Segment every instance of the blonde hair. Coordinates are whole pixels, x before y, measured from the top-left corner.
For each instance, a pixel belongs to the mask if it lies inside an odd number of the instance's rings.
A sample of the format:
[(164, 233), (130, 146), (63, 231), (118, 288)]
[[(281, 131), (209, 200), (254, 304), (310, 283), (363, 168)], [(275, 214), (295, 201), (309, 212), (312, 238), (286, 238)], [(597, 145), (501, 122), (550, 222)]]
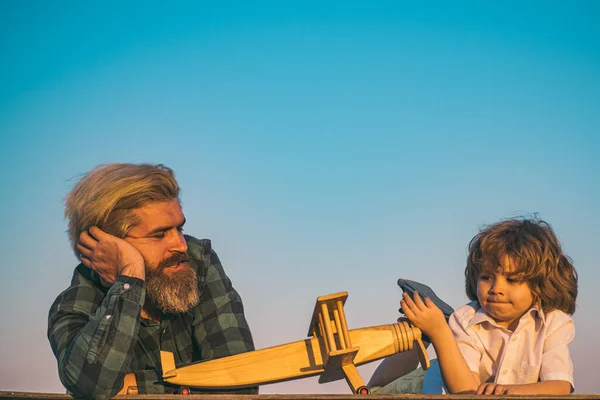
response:
[(467, 296), (472, 300), (477, 300), (477, 283), (481, 272), (489, 273), (495, 271), (505, 257), (510, 258), (515, 267), (515, 272), (519, 274), (521, 280), (527, 283), (537, 302), (546, 313), (556, 309), (571, 314), (575, 313), (578, 281), (577, 273), (570, 259), (563, 253), (559, 240), (549, 224), (539, 219), (516, 218), (503, 221), (490, 225), (474, 237), (469, 244), (469, 251), (465, 272)]
[(161, 164), (145, 164), (111, 163), (96, 167), (81, 178), (66, 197), (65, 202), (65, 217), (68, 221), (68, 235), (76, 256), (79, 258), (80, 254), (76, 247), (81, 233), (93, 226), (97, 226), (106, 232), (121, 238), (126, 236), (127, 232), (134, 226), (140, 222), (132, 211), (150, 202), (165, 201), (173, 199), (179, 200), (180, 189), (171, 169)]

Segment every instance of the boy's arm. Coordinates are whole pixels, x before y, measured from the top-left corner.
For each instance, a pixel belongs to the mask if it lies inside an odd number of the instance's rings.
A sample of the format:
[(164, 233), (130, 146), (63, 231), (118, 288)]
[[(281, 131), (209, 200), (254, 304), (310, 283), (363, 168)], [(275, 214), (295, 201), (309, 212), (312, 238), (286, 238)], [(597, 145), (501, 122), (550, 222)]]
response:
[(369, 387), (383, 387), (396, 379), (407, 374), (417, 368), (419, 361), (417, 346), (409, 351), (395, 354), (384, 359), (377, 368), (373, 374), (368, 384)]
[(567, 381), (556, 380), (554, 381), (546, 381), (528, 384), (508, 384), (504, 385), (492, 383), (488, 383), (480, 385), (477, 391), (477, 395), (484, 394), (564, 394), (571, 394), (571, 383)]
[(401, 303), (403, 311), (412, 323), (420, 329), (425, 335), (429, 336), (436, 351), (443, 379), (446, 386), (450, 393), (474, 393), (477, 389), (480, 383), (480, 379), (479, 375), (471, 371), (463, 356), (453, 335), (452, 331), (446, 321), (442, 312), (430, 299), (426, 298), (424, 303), (420, 298), (417, 292), (415, 292), (412, 300), (408, 294), (404, 293)]
[(567, 392), (563, 393), (569, 393), (573, 391), (573, 377), (574, 373), (573, 364), (570, 355), (569, 345), (575, 337), (575, 326), (572, 318), (559, 310), (546, 314), (546, 321), (548, 333), (544, 340), (541, 369), (539, 376), (541, 383), (548, 382), (567, 382), (570, 386)]

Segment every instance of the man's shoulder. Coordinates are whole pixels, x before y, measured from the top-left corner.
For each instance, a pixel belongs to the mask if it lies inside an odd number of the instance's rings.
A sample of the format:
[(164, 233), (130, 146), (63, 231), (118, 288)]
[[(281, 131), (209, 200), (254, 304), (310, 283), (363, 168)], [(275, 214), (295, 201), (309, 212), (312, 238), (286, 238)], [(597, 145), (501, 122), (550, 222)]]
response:
[(212, 245), (210, 239), (199, 239), (190, 235), (185, 234), (184, 236), (188, 246), (188, 254), (194, 258), (199, 259), (203, 259), (212, 252)]
[(199, 246), (203, 248), (207, 248), (210, 249), (211, 247), (211, 240), (209, 239), (199, 239), (193, 236), (184, 233), (184, 237), (189, 246), (190, 245)]
[(196, 264), (198, 278), (201, 283), (206, 283), (221, 280), (228, 279), (217, 254), (212, 248), (211, 240), (207, 239), (198, 239), (189, 235), (184, 235), (188, 246), (188, 254), (192, 260), (192, 262)]
[(65, 309), (76, 310), (85, 313), (92, 313), (106, 293), (106, 289), (100, 285), (95, 283), (90, 269), (81, 264), (75, 268), (70, 286), (58, 295), (51, 309)]

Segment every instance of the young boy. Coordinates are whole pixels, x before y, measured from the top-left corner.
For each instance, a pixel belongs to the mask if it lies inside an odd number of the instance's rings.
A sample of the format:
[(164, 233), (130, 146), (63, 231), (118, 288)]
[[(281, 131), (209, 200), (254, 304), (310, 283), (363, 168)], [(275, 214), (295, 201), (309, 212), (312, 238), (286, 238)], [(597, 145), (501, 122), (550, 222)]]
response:
[[(573, 367), (568, 346), (576, 333), (571, 315), (574, 311), (577, 292), (577, 274), (571, 262), (562, 251), (559, 241), (550, 226), (544, 221), (532, 219), (511, 219), (491, 225), (474, 237), (469, 245), (469, 253), (465, 271), (467, 296), (473, 301), (453, 313), (447, 324), (442, 312), (428, 297), (423, 302), (416, 292), (412, 298), (405, 292), (401, 303), (402, 309), (409, 320), (431, 339), (438, 357), (439, 370), (447, 391), (453, 393), (500, 394), (567, 394), (573, 391)], [(433, 367), (424, 380), (436, 372)]]

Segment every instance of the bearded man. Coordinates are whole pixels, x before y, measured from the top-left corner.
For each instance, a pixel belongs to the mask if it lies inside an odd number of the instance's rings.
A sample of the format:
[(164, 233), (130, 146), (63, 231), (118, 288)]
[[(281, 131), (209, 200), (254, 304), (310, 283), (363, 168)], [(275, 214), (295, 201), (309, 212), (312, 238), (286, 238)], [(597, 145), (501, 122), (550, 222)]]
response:
[(66, 198), (65, 217), (68, 221), (68, 234), (76, 256), (81, 262), (75, 269), (70, 286), (57, 297), (49, 312), (48, 338), (57, 360), (60, 380), (70, 393), (77, 397), (109, 398), (117, 394), (176, 393), (179, 388), (161, 380), (160, 350), (173, 351), (177, 367), (196, 362), (254, 350), (253, 340), (244, 315), (241, 298), (233, 288), (209, 240), (199, 240), (183, 233), (185, 218), (180, 205), (178, 184), (171, 169), (162, 165), (138, 164), (106, 164), (98, 167), (83, 176)]

